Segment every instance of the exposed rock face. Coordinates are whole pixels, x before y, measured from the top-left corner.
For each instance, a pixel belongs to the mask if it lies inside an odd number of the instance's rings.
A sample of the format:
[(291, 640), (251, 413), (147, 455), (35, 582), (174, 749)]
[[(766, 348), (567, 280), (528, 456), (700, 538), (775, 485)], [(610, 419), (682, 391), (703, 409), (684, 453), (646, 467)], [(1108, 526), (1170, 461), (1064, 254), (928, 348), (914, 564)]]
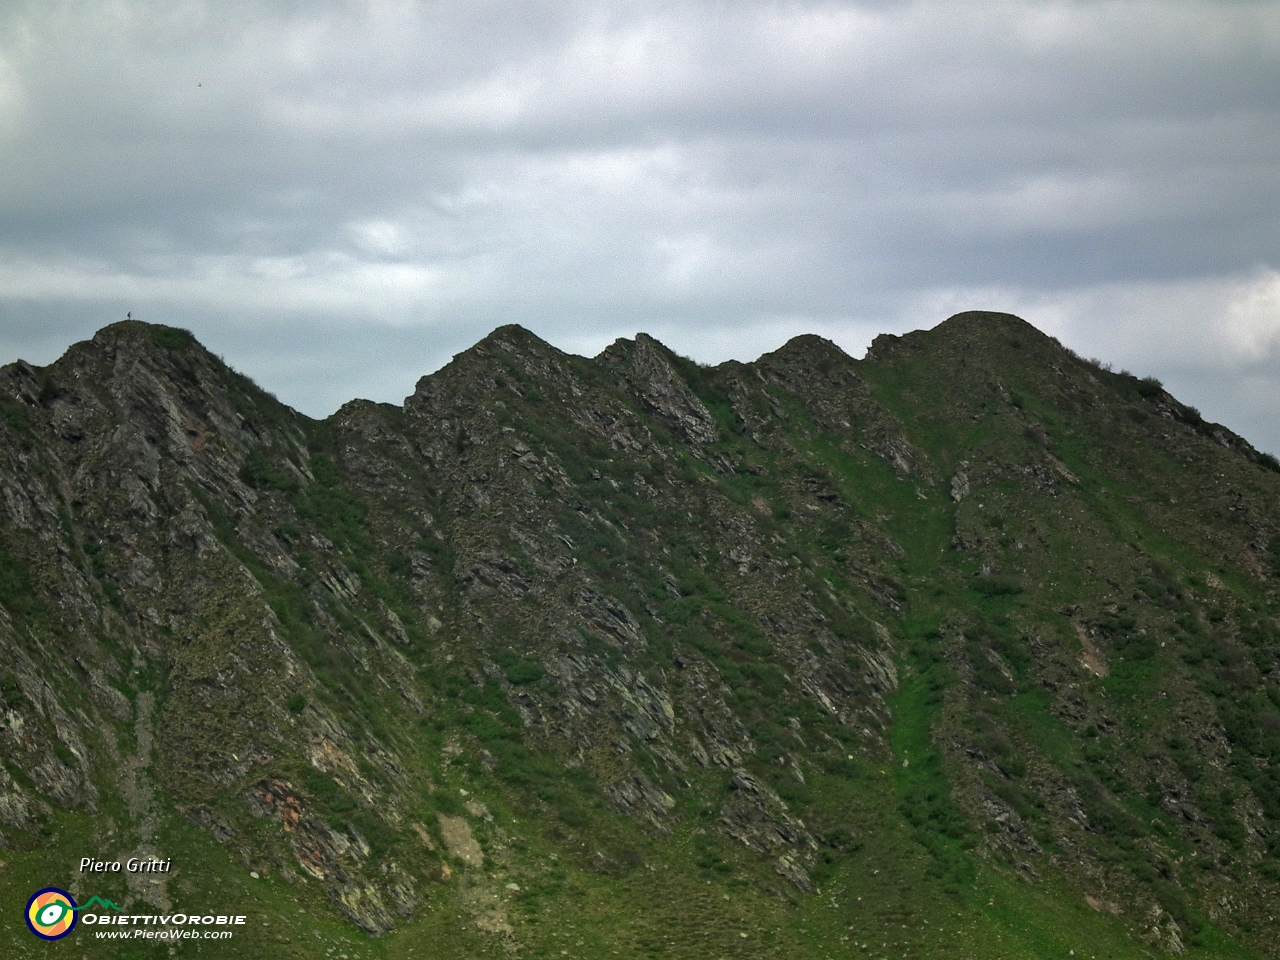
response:
[(704, 405), (672, 368), (663, 348), (651, 337), (640, 333), (634, 341), (620, 340), (605, 351), (600, 358), (612, 365), (639, 401), (643, 409), (670, 428), (677, 439), (690, 444), (710, 444), (720, 438), (714, 420)]
[[(118, 323), (43, 370), (18, 362), (0, 372), (0, 799), (0, 845), (35, 845), (56, 809), (117, 812), (121, 843), (149, 851), (168, 803), (252, 868), (323, 888), (335, 909), (370, 934), (387, 933), (456, 880), (509, 869), (507, 810), (536, 822), (590, 869), (623, 874), (643, 858), (609, 846), (613, 830), (660, 845), (689, 837), (743, 859), (733, 868), (781, 897), (812, 893), (856, 858), (867, 817), (892, 818), (946, 880), (951, 846), (1033, 883), (1051, 873), (1125, 915), (1162, 951), (1186, 947), (1185, 903), (1213, 909), (1218, 922), (1258, 930), (1280, 835), (1280, 717), (1276, 662), (1280, 482), (1257, 450), (1145, 382), (1089, 366), (1012, 317), (960, 315), (930, 333), (878, 339), (861, 363), (819, 337), (801, 337), (754, 363), (701, 368), (641, 334), (590, 359), (567, 356), (518, 327), (503, 327), (420, 383), (401, 408), (353, 400), (322, 424), (289, 411), (175, 329)], [(1232, 868), (1255, 895), (1232, 901), (1217, 869), (1190, 874), (1168, 851), (1174, 840)], [(488, 904), (484, 928), (514, 937), (508, 915)], [(167, 889), (138, 889), (139, 900), (163, 902)], [(1118, 832), (1128, 859), (1105, 855)]]
[(968, 473), (969, 463), (961, 461), (951, 480), (950, 489), (951, 500), (959, 504), (970, 493), (970, 486)]
[(816, 849), (817, 845), (804, 826), (789, 815), (786, 805), (775, 792), (744, 770), (739, 769), (734, 771), (731, 784), (734, 794), (723, 808), (721, 822), (729, 835), (751, 849), (763, 854), (779, 854), (776, 861), (778, 872), (805, 892), (812, 892), (813, 886), (802, 865), (804, 854)]

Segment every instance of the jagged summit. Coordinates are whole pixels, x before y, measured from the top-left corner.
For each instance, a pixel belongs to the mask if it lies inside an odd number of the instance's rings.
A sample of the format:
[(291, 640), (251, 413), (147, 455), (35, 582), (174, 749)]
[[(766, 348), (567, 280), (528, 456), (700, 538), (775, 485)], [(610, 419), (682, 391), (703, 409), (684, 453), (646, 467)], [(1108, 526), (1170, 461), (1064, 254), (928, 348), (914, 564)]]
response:
[(473, 345), (457, 354), (445, 368), (455, 363), (467, 363), (479, 358), (490, 357), (497, 353), (513, 350), (526, 350), (541, 354), (563, 355), (558, 349), (523, 326), (516, 324), (507, 324), (496, 328)]
[(747, 366), (751, 370), (767, 371), (774, 376), (781, 376), (793, 380), (798, 384), (806, 378), (811, 378), (816, 382), (830, 381), (837, 384), (857, 379), (856, 370), (857, 362), (833, 342), (814, 335), (801, 335), (793, 338), (777, 350), (767, 354)]
[(812, 356), (816, 358), (852, 360), (836, 343), (817, 335), (811, 334), (802, 334), (792, 338), (776, 351), (765, 355), (770, 357), (785, 354), (796, 354)]

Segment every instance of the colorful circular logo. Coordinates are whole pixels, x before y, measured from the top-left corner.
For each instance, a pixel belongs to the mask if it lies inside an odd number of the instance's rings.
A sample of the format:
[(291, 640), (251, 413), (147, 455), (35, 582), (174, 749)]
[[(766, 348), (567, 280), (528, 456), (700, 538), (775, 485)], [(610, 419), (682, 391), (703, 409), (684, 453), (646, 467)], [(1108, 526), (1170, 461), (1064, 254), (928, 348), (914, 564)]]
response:
[(75, 927), (77, 922), (76, 903), (70, 894), (58, 888), (44, 888), (33, 895), (27, 904), (26, 917), (27, 925), (36, 936), (46, 940), (56, 940), (67, 936)]

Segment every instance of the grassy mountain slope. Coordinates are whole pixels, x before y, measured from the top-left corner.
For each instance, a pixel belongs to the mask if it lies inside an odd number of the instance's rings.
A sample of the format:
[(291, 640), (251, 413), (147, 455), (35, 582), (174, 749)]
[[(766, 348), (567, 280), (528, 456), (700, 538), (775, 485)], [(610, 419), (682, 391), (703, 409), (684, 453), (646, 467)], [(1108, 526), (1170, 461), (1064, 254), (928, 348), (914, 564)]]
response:
[[(1280, 884), (1279, 475), (1272, 459), (1147, 382), (1080, 359), (1013, 316), (973, 313), (900, 338), (880, 337), (862, 362), (817, 337), (801, 337), (753, 363), (700, 367), (641, 334), (589, 359), (563, 354), (519, 327), (503, 327), (421, 382), (401, 408), (355, 400), (321, 423), (287, 409), (177, 329), (115, 324), (44, 369), (16, 363), (0, 371), (0, 755), (0, 888), (14, 905), (49, 883), (144, 912), (216, 907), (251, 917), (231, 942), (182, 944), (201, 956), (1067, 957), (1276, 956)], [(165, 945), (90, 943), (86, 929), (53, 946), (29, 937), (15, 907), (0, 934), (17, 954), (64, 947), (103, 956), (159, 956)], [(78, 858), (173, 857), (165, 878), (81, 877)]]

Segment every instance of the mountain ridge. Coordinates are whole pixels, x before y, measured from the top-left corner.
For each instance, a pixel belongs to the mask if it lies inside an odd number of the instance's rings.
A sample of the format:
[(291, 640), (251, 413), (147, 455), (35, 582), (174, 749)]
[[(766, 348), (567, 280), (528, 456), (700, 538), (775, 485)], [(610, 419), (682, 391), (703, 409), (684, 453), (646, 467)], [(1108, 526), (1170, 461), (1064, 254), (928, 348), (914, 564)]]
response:
[[(274, 911), (290, 903), (398, 944), (429, 935), (446, 951), (549, 949), (566, 920), (571, 888), (599, 907), (609, 890), (648, 890), (646, 874), (662, 871), (728, 954), (803, 956), (904, 926), (853, 904), (829, 909), (819, 934), (794, 921), (856, 888), (913, 918), (903, 955), (931, 955), (940, 923), (972, 955), (1000, 955), (989, 935), (1021, 940), (1024, 955), (1057, 956), (1080, 924), (1098, 950), (1274, 955), (1280, 772), (1280, 674), (1275, 671), (1280, 478), (1273, 460), (1155, 383), (1086, 362), (1015, 316), (960, 313), (929, 331), (877, 338), (862, 361), (811, 335), (750, 362), (703, 368), (639, 333), (589, 359), (560, 352), (520, 326), (499, 328), (424, 378), (401, 406), (353, 400), (318, 422), (288, 409), (177, 329), (132, 322), (109, 326), (39, 369), (18, 361), (0, 369), (4, 547), (0, 617), (8, 760), (0, 783), (0, 837), (25, 864), (56, 864), (66, 833), (96, 824), (103, 856), (124, 845), (156, 856), (169, 835), (209, 844), (219, 866), (107, 891), (118, 902), (177, 904), (219, 878), (270, 877)], [(614, 903), (595, 932), (597, 946), (698, 954), (698, 924), (670, 914), (675, 947)], [(724, 924), (755, 911), (776, 925), (768, 936), (734, 937)], [(979, 890), (1018, 904), (1006, 917), (984, 915)], [(638, 897), (654, 915), (671, 910), (654, 890)]]

